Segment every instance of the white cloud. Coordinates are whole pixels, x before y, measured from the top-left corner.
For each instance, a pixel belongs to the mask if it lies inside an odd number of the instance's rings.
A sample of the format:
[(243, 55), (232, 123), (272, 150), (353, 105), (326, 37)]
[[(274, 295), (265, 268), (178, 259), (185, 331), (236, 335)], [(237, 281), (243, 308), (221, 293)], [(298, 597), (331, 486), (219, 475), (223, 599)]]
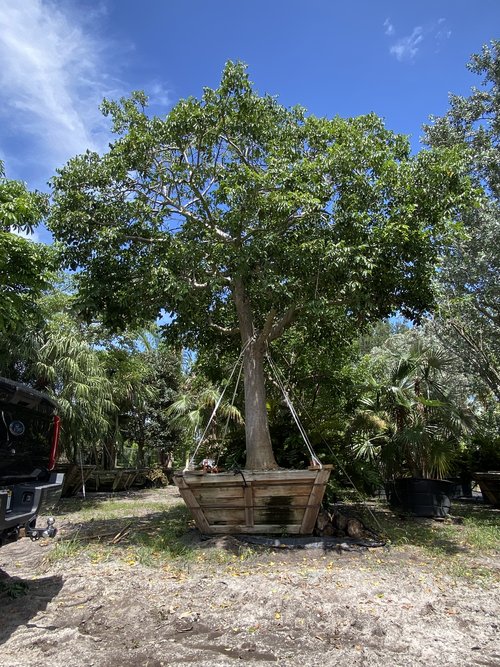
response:
[(397, 40), (390, 48), (390, 53), (396, 57), (398, 61), (403, 61), (407, 60), (412, 61), (415, 57), (419, 49), (419, 45), (423, 40), (423, 28), (420, 26), (416, 26), (413, 30), (411, 34)]
[(438, 45), (445, 40), (449, 39), (451, 37), (452, 31), (447, 27), (446, 23), (446, 19), (440, 18), (437, 23), (437, 26), (435, 32), (436, 41), (438, 42)]
[(385, 34), (388, 36), (392, 36), (395, 32), (395, 29), (389, 18), (387, 18), (384, 23), (383, 25), (385, 30)]
[[(86, 149), (99, 150), (104, 148), (108, 139), (108, 124), (99, 113), (98, 106), (104, 95), (116, 96), (116, 82), (107, 74), (106, 56), (103, 45), (86, 27), (85, 19), (76, 13), (71, 14), (72, 4), (55, 2), (51, 0), (23, 0), (19, 2), (0, 0), (0, 110), (3, 129), (0, 138), (5, 143), (1, 151), (9, 161), (9, 154), (18, 159), (12, 147), (20, 140), (28, 160), (43, 160), (49, 169), (60, 164), (73, 155)], [(94, 7), (92, 18), (94, 24), (103, 14), (106, 6), (99, 4)], [(9, 148), (4, 147), (6, 141), (10, 142)]]
[(162, 84), (158, 82), (154, 82), (145, 86), (145, 91), (148, 96), (149, 102), (150, 107), (162, 107), (164, 108), (170, 106), (172, 102), (171, 93), (169, 89)]
[[(441, 18), (436, 22), (423, 26), (416, 26), (409, 35), (397, 38), (391, 45), (389, 49), (390, 54), (401, 62), (412, 62), (416, 57), (420, 50), (425, 39), (428, 42), (434, 42), (438, 50), (442, 43), (451, 37), (451, 30), (447, 27), (445, 18)], [(384, 24), (385, 30), (385, 34), (390, 37), (395, 37), (396, 33), (394, 27), (388, 18)]]

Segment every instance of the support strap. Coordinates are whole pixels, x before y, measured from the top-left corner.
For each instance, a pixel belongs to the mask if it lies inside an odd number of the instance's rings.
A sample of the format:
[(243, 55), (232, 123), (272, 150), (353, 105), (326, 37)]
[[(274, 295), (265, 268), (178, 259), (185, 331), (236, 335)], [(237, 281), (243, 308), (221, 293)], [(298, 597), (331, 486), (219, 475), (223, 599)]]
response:
[(237, 388), (241, 374), (243, 363), (243, 356), (246, 350), (251, 343), (253, 339), (249, 339), (243, 347), (237, 360), (232, 370), (227, 383), (220, 395), (218, 399), (206, 426), (200, 438), (193, 454), (184, 468), (184, 472), (193, 469), (196, 456), (202, 444), (212, 422), (223, 399), (225, 393), (237, 369), (238, 365), (240, 365), (240, 370), (237, 383), (233, 395), (233, 403), (235, 397)]
[(323, 465), (316, 455), (305, 430), (293, 405), (286, 389), (280, 372), (271, 357), (268, 350), (267, 353), (267, 358), (270, 366), (275, 376), (277, 382), (283, 394), (285, 401), (287, 404), (305, 443), (310, 455), (312, 463), (318, 466), (322, 469)]

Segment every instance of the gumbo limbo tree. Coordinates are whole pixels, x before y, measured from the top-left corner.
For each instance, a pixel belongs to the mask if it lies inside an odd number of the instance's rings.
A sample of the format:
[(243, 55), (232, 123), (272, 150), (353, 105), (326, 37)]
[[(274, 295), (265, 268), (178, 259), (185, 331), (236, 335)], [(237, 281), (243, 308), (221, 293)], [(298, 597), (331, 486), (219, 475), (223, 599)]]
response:
[(174, 315), (170, 327), (191, 350), (215, 346), (219, 336), (233, 342), (243, 351), (247, 469), (276, 468), (267, 420), (264, 363), (266, 349), (300, 318), (326, 317), (334, 325), (341, 318), (359, 327), (397, 311), (415, 320), (431, 303), (430, 281), (438, 254), (446, 240), (451, 217), (469, 194), (456, 149), (430, 150), (410, 158), (408, 140), (385, 129), (383, 122), (373, 114), (351, 119), (313, 117), (300, 107), (285, 108), (273, 97), (256, 93), (242, 64), (228, 62), (217, 90), (206, 88), (200, 99), (181, 100), (164, 119), (146, 114), (147, 98), (140, 92), (118, 102), (104, 101), (103, 112), (111, 117), (116, 138), (104, 156), (91, 152), (74, 158), (53, 178), (54, 200), (50, 228), (62, 245), (66, 264), (77, 272), (82, 311), (102, 316), (106, 324), (116, 329), (146, 321), (166, 310)]

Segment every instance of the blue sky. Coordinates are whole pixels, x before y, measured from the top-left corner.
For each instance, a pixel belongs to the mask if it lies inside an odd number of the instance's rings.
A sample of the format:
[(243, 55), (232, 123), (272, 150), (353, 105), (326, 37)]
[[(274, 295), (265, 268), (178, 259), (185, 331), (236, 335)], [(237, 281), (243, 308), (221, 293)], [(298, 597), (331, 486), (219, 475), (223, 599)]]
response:
[(89, 148), (103, 152), (110, 139), (108, 122), (97, 109), (103, 97), (117, 98), (139, 88), (149, 93), (153, 112), (163, 114), (181, 97), (200, 94), (203, 86), (216, 86), (226, 59), (246, 61), (257, 90), (278, 96), (283, 105), (303, 104), (313, 114), (351, 116), (373, 111), (384, 117), (389, 128), (412, 136), (413, 148), (417, 150), (421, 127), (430, 114), (441, 114), (446, 110), (448, 92), (465, 93), (480, 81), (465, 69), (469, 56), (490, 40), (500, 37), (500, 0), (491, 0), (375, 0), (141, 0), (0, 0), (0, 154), (9, 177), (25, 180), (30, 188), (47, 189), (46, 181), (68, 158)]

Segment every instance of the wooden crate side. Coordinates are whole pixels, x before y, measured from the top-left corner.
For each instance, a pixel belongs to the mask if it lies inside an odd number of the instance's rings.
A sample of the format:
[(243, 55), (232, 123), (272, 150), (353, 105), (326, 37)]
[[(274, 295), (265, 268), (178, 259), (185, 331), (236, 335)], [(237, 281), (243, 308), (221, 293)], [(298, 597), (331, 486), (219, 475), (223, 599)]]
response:
[(184, 501), (191, 512), (195, 520), (195, 522), (199, 530), (203, 533), (210, 533), (210, 527), (196, 499), (183, 478), (179, 476), (174, 480)]
[(301, 526), (300, 533), (304, 535), (307, 535), (312, 533), (314, 529), (328, 480), (332, 469), (325, 467), (317, 472), (317, 477), (312, 489), (307, 508), (304, 514)]
[(303, 471), (267, 471), (261, 472), (243, 471), (243, 475), (230, 473), (175, 475), (174, 479), (186, 504), (191, 511), (200, 531), (207, 534), (241, 533), (254, 534), (309, 534), (313, 531), (331, 468), (326, 466), (322, 469), (314, 469)]

